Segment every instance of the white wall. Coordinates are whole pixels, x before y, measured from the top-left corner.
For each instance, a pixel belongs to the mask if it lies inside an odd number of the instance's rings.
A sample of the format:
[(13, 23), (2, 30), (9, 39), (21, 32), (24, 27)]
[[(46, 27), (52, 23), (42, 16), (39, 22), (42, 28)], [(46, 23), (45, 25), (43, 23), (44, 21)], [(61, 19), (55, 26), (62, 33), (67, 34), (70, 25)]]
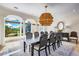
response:
[(0, 44), (1, 42), (1, 18), (0, 20)]
[(39, 31), (39, 25), (38, 27), (35, 23), (35, 25), (31, 25), (31, 32), (33, 33)]

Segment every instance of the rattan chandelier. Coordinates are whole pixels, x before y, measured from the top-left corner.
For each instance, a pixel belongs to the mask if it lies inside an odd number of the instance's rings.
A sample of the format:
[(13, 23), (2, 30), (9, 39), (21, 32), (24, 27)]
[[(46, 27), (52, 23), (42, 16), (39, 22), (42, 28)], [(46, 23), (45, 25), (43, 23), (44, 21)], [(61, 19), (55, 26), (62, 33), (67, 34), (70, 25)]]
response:
[[(52, 17), (51, 13), (47, 12), (44, 13), (43, 12), (39, 18), (40, 19), (39, 22), (42, 26), (50, 26), (52, 24), (53, 20), (53, 15)], [(47, 9), (48, 6), (46, 4), (45, 8)]]

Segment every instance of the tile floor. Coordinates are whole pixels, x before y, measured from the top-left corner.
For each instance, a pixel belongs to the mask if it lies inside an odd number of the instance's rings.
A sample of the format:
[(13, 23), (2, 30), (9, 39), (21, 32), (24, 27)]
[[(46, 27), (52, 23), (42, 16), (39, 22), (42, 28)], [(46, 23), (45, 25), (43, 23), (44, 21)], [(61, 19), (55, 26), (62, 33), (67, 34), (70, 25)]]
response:
[[(4, 48), (0, 51), (0, 56), (6, 56), (4, 55), (11, 56), (30, 56), (30, 52), (28, 52), (28, 49), (24, 54), (23, 49), (23, 40), (17, 40), (19, 41), (15, 41), (7, 43), (6, 43)], [(63, 46), (62, 44), (60, 48), (56, 48), (58, 49), (55, 51), (52, 50), (52, 46), (51, 49), (51, 54), (47, 54), (50, 56), (79, 56), (79, 44), (76, 45), (75, 43), (65, 42), (63, 42)], [(45, 56), (45, 55), (44, 51), (41, 51), (41, 56)], [(34, 53), (35, 56), (38, 56), (38, 54), (36, 50)]]

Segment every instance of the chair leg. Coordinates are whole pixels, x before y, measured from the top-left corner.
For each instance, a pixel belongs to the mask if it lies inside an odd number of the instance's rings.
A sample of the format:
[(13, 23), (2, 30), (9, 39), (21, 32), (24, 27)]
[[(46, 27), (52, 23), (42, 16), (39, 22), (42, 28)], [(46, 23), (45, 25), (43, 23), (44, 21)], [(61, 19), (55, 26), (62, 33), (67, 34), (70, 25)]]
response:
[(53, 46), (54, 48), (54, 52), (56, 50), (56, 46), (54, 42)]
[(46, 57), (47, 56), (48, 56), (47, 52), (47, 48), (45, 48)]
[(60, 41), (59, 43), (59, 48), (60, 46)]
[(57, 41), (57, 45), (59, 49), (59, 43)]
[(32, 45), (31, 50), (31, 56), (35, 55), (34, 54), (34, 45)]
[(50, 46), (48, 46), (49, 55), (50, 53), (51, 55), (50, 50)]
[(52, 47), (55, 52), (55, 50), (54, 43), (53, 45), (52, 43)]
[(24, 53), (26, 51), (25, 47), (26, 45), (25, 41), (24, 43)]
[(40, 51), (39, 49), (38, 54), (40, 57)]
[(61, 44), (61, 43), (60, 41), (59, 44), (59, 48)]
[(58, 49), (60, 46), (60, 42), (57, 42)]
[(55, 51), (56, 49), (56, 43), (54, 43)]

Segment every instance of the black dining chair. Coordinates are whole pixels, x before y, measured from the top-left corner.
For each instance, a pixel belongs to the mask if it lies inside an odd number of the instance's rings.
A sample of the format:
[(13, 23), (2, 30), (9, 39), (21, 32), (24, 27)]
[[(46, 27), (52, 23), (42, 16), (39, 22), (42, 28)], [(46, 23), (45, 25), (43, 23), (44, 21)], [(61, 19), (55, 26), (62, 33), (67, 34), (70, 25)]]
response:
[(26, 40), (31, 39), (33, 38), (33, 34), (30, 32), (26, 32)]
[(50, 35), (48, 41), (48, 45), (49, 55), (50, 53), (50, 46), (52, 46), (54, 51), (55, 51), (56, 47), (56, 40), (54, 36), (54, 35), (53, 31), (52, 34), (50, 31)]
[(42, 30), (40, 33), (40, 36), (44, 34), (44, 32)]
[(34, 38), (38, 38), (39, 36), (39, 32), (34, 32)]
[(58, 48), (59, 48), (62, 43), (62, 37), (61, 33), (56, 33), (56, 37), (55, 37)]
[[(30, 32), (26, 32), (26, 40), (31, 40), (33, 38), (33, 34)], [(24, 51), (25, 53), (26, 43), (26, 42), (24, 42)], [(30, 51), (30, 44), (29, 46), (29, 53)]]
[(31, 49), (32, 53), (32, 57), (34, 54), (34, 50), (38, 51), (38, 55), (40, 56), (40, 51), (45, 50), (46, 56), (48, 55), (47, 52), (47, 36), (48, 35), (45, 34), (41, 35), (39, 44), (34, 44), (33, 42), (32, 47), (32, 51)]
[(46, 30), (45, 33), (47, 36), (48, 39), (48, 32)]
[(55, 32), (51, 31), (50, 30), (50, 34)]

